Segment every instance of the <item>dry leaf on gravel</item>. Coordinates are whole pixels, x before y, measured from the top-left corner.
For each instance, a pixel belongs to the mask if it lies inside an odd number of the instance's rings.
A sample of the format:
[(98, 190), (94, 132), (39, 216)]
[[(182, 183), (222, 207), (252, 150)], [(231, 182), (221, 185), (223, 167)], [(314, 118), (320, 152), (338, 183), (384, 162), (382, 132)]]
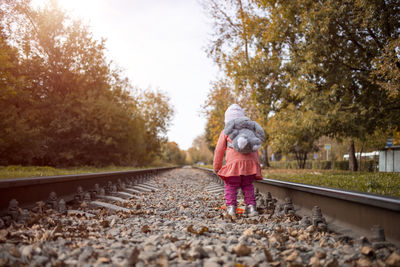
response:
[(5, 229), (1, 229), (0, 232), (0, 242), (6, 242), (7, 240), (8, 231)]
[(209, 232), (209, 230), (206, 226), (200, 227), (202, 228), (198, 231), (196, 231), (193, 227), (193, 225), (189, 225), (187, 228), (187, 232), (192, 233), (197, 235), (201, 235), (205, 233), (205, 232)]
[(266, 258), (267, 262), (271, 262), (273, 259), (272, 255), (271, 254), (268, 250), (264, 248), (264, 250), (263, 248), (264, 254)]
[(33, 247), (32, 245), (26, 245), (28, 246), (24, 246), (21, 250), (21, 255), (24, 260), (31, 260), (32, 257)]
[(150, 227), (148, 225), (144, 225), (143, 227), (142, 225), (141, 232), (146, 233), (147, 233), (151, 232)]
[(375, 256), (375, 252), (374, 249), (368, 246), (364, 246), (360, 248), (361, 253), (365, 255), (370, 257), (374, 257)]
[(101, 220), (100, 223), (100, 225), (104, 228), (110, 227), (108, 226), (110, 225), (109, 221), (105, 220)]
[(275, 261), (273, 262), (269, 262), (270, 265), (274, 267), (276, 267), (280, 266), (280, 262), (279, 261)]
[(314, 256), (310, 258), (309, 265), (312, 267), (319, 267), (321, 266), (320, 259), (319, 261), (318, 257)]
[(110, 261), (110, 259), (106, 257), (99, 257), (97, 260), (96, 264), (109, 263)]
[(20, 258), (21, 256), (21, 254), (17, 247), (13, 246), (11, 246), (8, 250), (9, 254), (17, 258)]
[(336, 258), (332, 258), (334, 259), (331, 259), (324, 264), (324, 267), (339, 267), (339, 264)]
[(356, 266), (361, 267), (369, 267), (373, 266), (371, 261), (368, 261), (370, 260), (363, 258), (361, 258), (356, 261)]
[(400, 265), (400, 255), (398, 253), (394, 252), (385, 260), (385, 264), (388, 266), (394, 266), (399, 267)]
[(285, 259), (285, 261), (290, 261), (288, 262), (294, 261), (298, 258), (299, 254), (297, 251), (292, 252), (289, 256), (288, 255)]
[(251, 249), (247, 246), (243, 244), (240, 244), (236, 246), (233, 250), (239, 257), (242, 256), (247, 256), (251, 254)]
[(253, 226), (249, 228), (244, 231), (243, 230), (243, 234), (241, 235), (246, 236), (253, 236), (255, 233), (256, 227)]

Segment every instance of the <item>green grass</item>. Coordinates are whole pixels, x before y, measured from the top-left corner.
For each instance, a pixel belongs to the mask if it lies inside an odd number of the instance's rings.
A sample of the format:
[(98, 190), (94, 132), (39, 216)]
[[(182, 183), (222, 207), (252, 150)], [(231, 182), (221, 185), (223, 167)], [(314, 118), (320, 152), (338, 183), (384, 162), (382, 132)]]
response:
[(348, 171), (316, 172), (315, 169), (313, 174), (311, 170), (310, 173), (270, 173), (264, 172), (264, 177), (274, 179), (292, 182), (308, 184), (327, 187), (336, 188), (347, 190), (363, 192), (394, 197), (400, 197), (400, 174), (398, 173), (363, 172), (359, 173), (347, 172)]
[(0, 179), (32, 177), (51, 176), (63, 175), (76, 174), (91, 173), (106, 172), (125, 171), (146, 168), (144, 167), (140, 168), (130, 167), (126, 167), (112, 166), (99, 168), (88, 166), (68, 168), (57, 168), (45, 166), (46, 167), (34, 166), (27, 166), (12, 165), (8, 166), (0, 166)]
[[(271, 168), (263, 170), (263, 177), (279, 180), (327, 187), (361, 192), (400, 198), (400, 173), (367, 172), (334, 171), (322, 170), (314, 170), (310, 169), (306, 170), (280, 169)], [(198, 166), (200, 167), (212, 169), (212, 165)]]

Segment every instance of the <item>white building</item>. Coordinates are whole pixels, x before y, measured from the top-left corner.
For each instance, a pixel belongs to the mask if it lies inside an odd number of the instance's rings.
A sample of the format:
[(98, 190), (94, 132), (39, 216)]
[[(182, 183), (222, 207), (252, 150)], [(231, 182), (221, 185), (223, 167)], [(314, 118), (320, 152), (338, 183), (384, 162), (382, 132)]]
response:
[(400, 172), (400, 146), (393, 146), (380, 151), (379, 152), (379, 171), (382, 172)]
[[(379, 151), (374, 151), (372, 152), (367, 152), (361, 153), (361, 158), (365, 158), (372, 159), (376, 158), (380, 155)], [(349, 160), (349, 156), (348, 154), (344, 154), (343, 159), (344, 160)], [(358, 159), (360, 156), (360, 152), (356, 152), (355, 155), (356, 158)]]

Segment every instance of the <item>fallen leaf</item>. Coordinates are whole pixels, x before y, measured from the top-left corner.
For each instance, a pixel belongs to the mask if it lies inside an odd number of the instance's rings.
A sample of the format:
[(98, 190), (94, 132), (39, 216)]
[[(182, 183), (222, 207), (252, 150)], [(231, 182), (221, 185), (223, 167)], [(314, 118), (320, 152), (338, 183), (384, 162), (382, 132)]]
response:
[(110, 225), (109, 221), (105, 220), (101, 220), (103, 221), (100, 221), (100, 225), (104, 228), (111, 226)]
[(193, 225), (189, 225), (187, 228), (187, 232), (189, 232), (197, 235), (201, 235), (206, 232), (209, 232), (209, 229), (205, 226), (204, 226), (198, 231), (196, 231), (193, 227)]
[(368, 246), (364, 246), (360, 248), (361, 253), (367, 256), (374, 257), (376, 255), (374, 249)]
[(143, 225), (145, 226), (142, 226), (141, 230), (143, 233), (147, 233), (151, 232), (150, 227), (147, 225)]
[(314, 257), (317, 257), (319, 259), (324, 259), (326, 257), (326, 253), (325, 252), (321, 250), (317, 250), (314, 255)]
[(269, 262), (270, 265), (274, 267), (276, 267), (280, 266), (280, 262), (279, 261), (275, 261), (273, 262)]
[(1, 229), (0, 232), (0, 242), (6, 242), (7, 240), (8, 231), (5, 229)]
[(271, 254), (268, 250), (264, 248), (264, 254), (266, 258), (267, 262), (271, 262), (273, 259)]
[(240, 244), (236, 246), (233, 250), (239, 257), (242, 256), (247, 256), (251, 254), (251, 249), (247, 246), (243, 244)]
[(98, 258), (96, 263), (98, 264), (103, 263), (109, 263), (110, 261), (110, 259), (106, 257), (100, 257)]
[(367, 259), (363, 258), (359, 258), (361, 259), (358, 259), (356, 263), (357, 263), (357, 266), (362, 267), (368, 267), (372, 266), (372, 262)]
[(396, 267), (400, 266), (400, 255), (398, 253), (394, 252), (385, 260), (385, 264), (388, 266), (396, 266)]
[(290, 254), (290, 255), (285, 258), (285, 261), (290, 261), (288, 262), (293, 261), (294, 261), (298, 258), (299, 254), (297, 251), (294, 251), (294, 252)]
[(254, 235), (256, 228), (253, 226), (249, 228), (244, 231), (243, 231), (242, 235), (246, 236), (250, 236)]
[(319, 267), (321, 266), (320, 261), (318, 258), (319, 257), (314, 256), (310, 258), (309, 265), (312, 267)]
[(335, 258), (328, 260), (324, 265), (324, 267), (339, 267), (339, 264), (337, 259)]
[(11, 247), (10, 247), (8, 251), (10, 255), (15, 256), (13, 257), (20, 258), (21, 256), (21, 254), (17, 247), (13, 246)]

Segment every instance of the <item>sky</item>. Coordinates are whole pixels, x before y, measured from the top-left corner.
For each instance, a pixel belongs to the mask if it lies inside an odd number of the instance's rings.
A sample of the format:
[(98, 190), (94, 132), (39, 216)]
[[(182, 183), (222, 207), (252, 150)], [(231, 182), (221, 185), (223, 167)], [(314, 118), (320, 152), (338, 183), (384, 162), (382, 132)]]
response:
[[(218, 74), (218, 68), (207, 55), (205, 51), (212, 32), (211, 24), (206, 14), (197, 0), (59, 0), (60, 5), (73, 17), (81, 18), (89, 27), (95, 38), (106, 38), (107, 57), (124, 70), (125, 76), (129, 78), (133, 86), (143, 89), (151, 88), (160, 90), (168, 95), (175, 112), (168, 135), (168, 139), (177, 143), (181, 149), (186, 150), (191, 147), (193, 140), (198, 136), (204, 133), (206, 121), (201, 112), (201, 107), (204, 103), (211, 86), (211, 81), (215, 80)], [(46, 0), (34, 0), (33, 3), (42, 4)]]

